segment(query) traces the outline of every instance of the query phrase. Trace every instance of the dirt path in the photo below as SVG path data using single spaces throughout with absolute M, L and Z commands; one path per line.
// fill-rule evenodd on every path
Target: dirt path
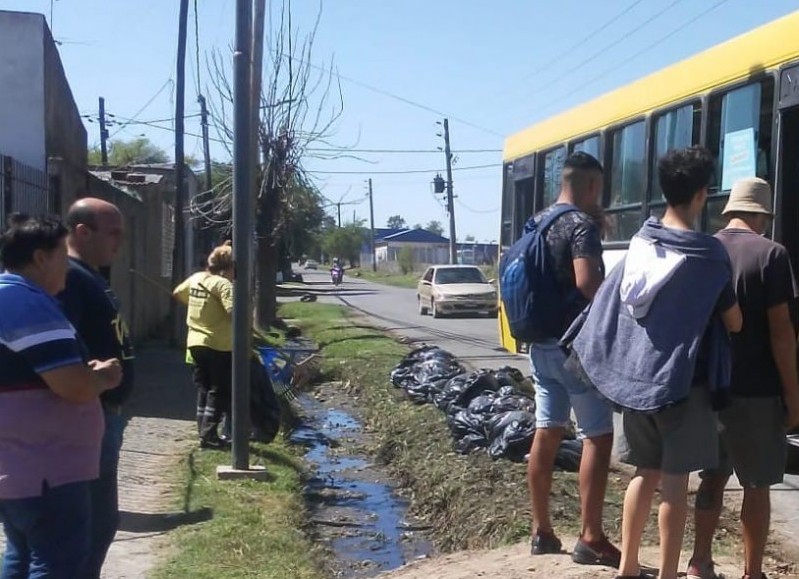
M 137 352 L 136 373 L 136 391 L 125 413 L 132 417 L 127 427 L 120 463 L 120 494 L 121 526 L 109 553 L 103 573 L 103 579 L 146 579 L 149 572 L 163 555 L 168 533 L 179 526 L 191 523 L 188 517 L 174 508 L 178 496 L 182 489 L 176 480 L 177 464 L 194 442 L 194 391 L 188 371 L 179 352 L 150 346 Z
M 492 578 L 513 579 L 548 579 L 552 578 L 589 579 L 612 579 L 615 575 L 615 570 L 599 567 L 590 567 L 574 564 L 568 555 L 546 555 L 531 557 L 528 543 L 494 550 L 462 552 L 412 564 L 392 572 L 379 575 L 382 579 L 484 579 Z M 729 579 L 739 577 L 742 573 L 736 561 L 726 558 L 717 561 L 717 571 L 722 573 Z M 656 564 L 658 559 L 657 550 L 650 548 L 643 551 L 642 560 L 644 564 Z M 799 577 L 796 572 L 774 573 L 769 577 L 784 579 Z

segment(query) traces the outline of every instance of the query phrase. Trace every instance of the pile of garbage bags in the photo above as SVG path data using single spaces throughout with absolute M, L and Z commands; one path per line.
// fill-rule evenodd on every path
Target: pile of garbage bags
M 465 455 L 483 448 L 493 460 L 503 458 L 516 462 L 523 462 L 529 451 L 536 428 L 534 399 L 524 388 L 525 377 L 516 369 L 509 367 L 492 370 L 467 371 L 451 353 L 436 346 L 424 346 L 409 353 L 391 372 L 392 383 L 406 392 L 410 400 L 418 404 L 433 404 L 446 414 L 449 428 L 453 438 L 455 451 Z M 562 443 L 556 459 L 556 466 L 566 471 L 578 471 L 583 446 L 571 433 Z

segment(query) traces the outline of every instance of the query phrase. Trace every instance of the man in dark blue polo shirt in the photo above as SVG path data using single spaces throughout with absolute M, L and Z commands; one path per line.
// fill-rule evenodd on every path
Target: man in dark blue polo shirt
M 122 243 L 124 232 L 124 221 L 119 209 L 114 205 L 98 199 L 86 198 L 77 201 L 69 210 L 66 220 L 68 230 L 69 270 L 65 289 L 59 296 L 67 315 L 85 344 L 92 359 L 118 358 L 122 363 L 123 378 L 119 387 L 103 394 L 101 398 L 105 419 L 105 430 L 102 447 L 99 478 L 93 482 L 91 488 L 92 510 L 92 550 L 86 579 L 99 579 L 102 566 L 119 524 L 117 472 L 125 422 L 122 413 L 123 405 L 130 395 L 133 385 L 133 353 L 127 326 L 120 312 L 117 299 L 99 270 L 111 266 Z

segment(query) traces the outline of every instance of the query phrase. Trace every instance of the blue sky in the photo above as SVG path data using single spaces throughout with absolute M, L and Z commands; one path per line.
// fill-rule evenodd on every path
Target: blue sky
M 341 77 L 344 110 L 331 139 L 335 144 L 363 149 L 434 150 L 444 143 L 436 134 L 443 113 L 449 116 L 453 150 L 457 156 L 454 175 L 458 237 L 473 234 L 480 240 L 495 240 L 498 233 L 501 149 L 503 136 L 799 8 L 797 0 L 558 0 L 328 0 L 324 2 L 312 58 L 313 63 L 326 68 L 332 61 Z M 161 120 L 173 117 L 178 0 L 53 0 L 53 29 L 73 92 L 82 114 L 96 113 L 98 96 L 105 96 L 107 110 L 121 119 Z M 442 152 L 422 153 L 359 153 L 359 159 L 308 159 L 306 163 L 327 199 L 361 204 L 342 206 L 343 219 L 368 218 L 365 179 L 373 177 L 376 226 L 384 226 L 389 215 L 400 214 L 411 224 L 448 220 L 441 201 L 432 194 L 431 179 L 445 167 Z M 234 21 L 234 0 L 197 0 L 201 88 L 212 99 L 205 58 L 216 49 L 229 61 Z M 110 129 L 119 139 L 144 135 L 171 152 L 172 148 L 171 120 L 158 123 L 166 129 L 136 123 Z M 194 16 L 192 7 L 189 40 L 187 114 L 197 113 Z M 293 0 L 294 25 L 301 31 L 309 31 L 320 7 L 316 0 Z M 0 9 L 40 12 L 50 17 L 51 0 L 0 0 Z M 200 139 L 188 136 L 186 152 L 201 156 Z M 97 124 L 87 124 L 90 146 L 97 141 Z M 187 119 L 187 131 L 199 134 L 199 118 Z M 415 106 L 362 86 L 369 86 L 421 105 Z M 224 148 L 214 144 L 213 157 L 227 159 Z M 482 153 L 456 152 L 467 149 L 489 150 Z M 717 7 L 696 21 L 698 15 Z

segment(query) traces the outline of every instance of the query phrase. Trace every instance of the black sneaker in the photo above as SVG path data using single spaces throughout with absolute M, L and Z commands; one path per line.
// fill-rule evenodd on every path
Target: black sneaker
M 532 539 L 531 552 L 532 555 L 550 554 L 558 554 L 562 552 L 562 543 L 553 532 L 543 532 L 539 530 Z
M 620 566 L 621 553 L 605 536 L 599 541 L 590 544 L 581 537 L 578 540 L 572 552 L 572 560 L 576 563 L 586 565 L 598 565 L 616 568 Z

